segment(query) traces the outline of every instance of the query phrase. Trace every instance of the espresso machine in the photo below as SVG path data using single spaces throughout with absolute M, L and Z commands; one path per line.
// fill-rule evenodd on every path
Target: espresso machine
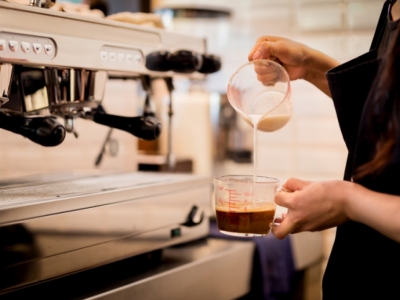
M 0 298 L 9 299 L 23 298 L 90 299 L 145 299 L 213 297 L 217 299 L 235 298 L 248 290 L 249 267 L 253 249 L 251 243 L 208 239 L 211 198 L 211 178 L 190 174 L 126 171 L 89 174 L 44 174 L 6 181 L 0 180 Z M 53 1 L 32 1 L 28 5 L 0 1 L 0 129 L 28 138 L 31 142 L 55 151 L 69 133 L 79 138 L 75 123 L 80 119 L 130 133 L 132 137 L 147 140 L 158 139 L 162 129 L 161 122 L 145 101 L 142 115 L 122 116 L 107 113 L 102 105 L 105 83 L 116 78 L 141 82 L 146 91 L 153 78 L 164 78 L 170 92 L 173 78 L 183 76 L 197 80 L 219 70 L 221 62 L 217 56 L 207 53 L 206 40 L 198 37 L 178 35 L 158 28 L 149 28 L 126 23 L 50 10 Z M 210 280 L 215 283 L 204 286 Z M 238 268 L 243 271 L 235 275 Z

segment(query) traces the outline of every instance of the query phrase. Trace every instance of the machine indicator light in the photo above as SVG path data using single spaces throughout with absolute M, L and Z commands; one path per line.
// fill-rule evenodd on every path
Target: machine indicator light
M 180 237 L 181 235 L 181 230 L 178 226 L 178 228 L 175 228 L 171 230 L 171 238 Z

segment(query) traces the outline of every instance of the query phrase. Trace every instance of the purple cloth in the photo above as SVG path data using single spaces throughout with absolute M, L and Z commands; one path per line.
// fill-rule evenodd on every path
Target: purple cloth
M 295 273 L 294 263 L 291 245 L 289 236 L 279 241 L 273 234 L 260 237 L 248 237 L 244 238 L 226 235 L 219 232 L 216 222 L 212 219 L 210 222 L 210 237 L 217 238 L 253 242 L 255 245 L 255 251 L 253 261 L 251 290 L 249 295 L 249 299 L 277 300 L 282 295 L 290 294 L 292 290 L 292 284 Z

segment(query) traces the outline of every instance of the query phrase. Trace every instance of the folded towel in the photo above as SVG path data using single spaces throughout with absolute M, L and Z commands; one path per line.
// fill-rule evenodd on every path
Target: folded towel
M 161 16 L 156 14 L 149 13 L 135 12 L 137 13 L 129 12 L 122 12 L 114 14 L 113 14 L 106 17 L 106 19 L 123 22 L 135 24 L 145 26 L 160 28 L 164 28 L 164 27 Z
M 101 10 L 97 9 L 91 9 L 89 5 L 84 3 L 80 4 L 81 3 L 61 2 L 57 2 L 48 9 L 69 13 L 76 14 L 83 16 L 99 18 L 103 18 L 105 16 L 103 12 Z

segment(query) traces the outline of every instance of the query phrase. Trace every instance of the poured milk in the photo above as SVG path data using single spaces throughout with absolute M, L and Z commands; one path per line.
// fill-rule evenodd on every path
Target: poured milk
M 267 116 L 261 119 L 261 115 L 250 115 L 249 117 L 245 117 L 244 120 L 250 125 L 258 130 L 266 132 L 271 132 L 276 131 L 280 129 L 286 125 L 289 121 L 292 115 L 288 114 L 284 114 L 286 115 L 277 115 Z M 255 124 L 256 126 L 253 125 Z
M 272 132 L 280 129 L 286 125 L 290 119 L 291 115 L 289 113 L 284 115 L 275 115 L 262 117 L 262 115 L 250 115 L 244 119 L 247 123 L 253 127 L 253 143 L 254 147 L 253 152 L 254 174 L 254 182 L 256 182 L 256 178 L 257 174 L 256 175 L 257 155 L 257 130 L 268 132 Z

